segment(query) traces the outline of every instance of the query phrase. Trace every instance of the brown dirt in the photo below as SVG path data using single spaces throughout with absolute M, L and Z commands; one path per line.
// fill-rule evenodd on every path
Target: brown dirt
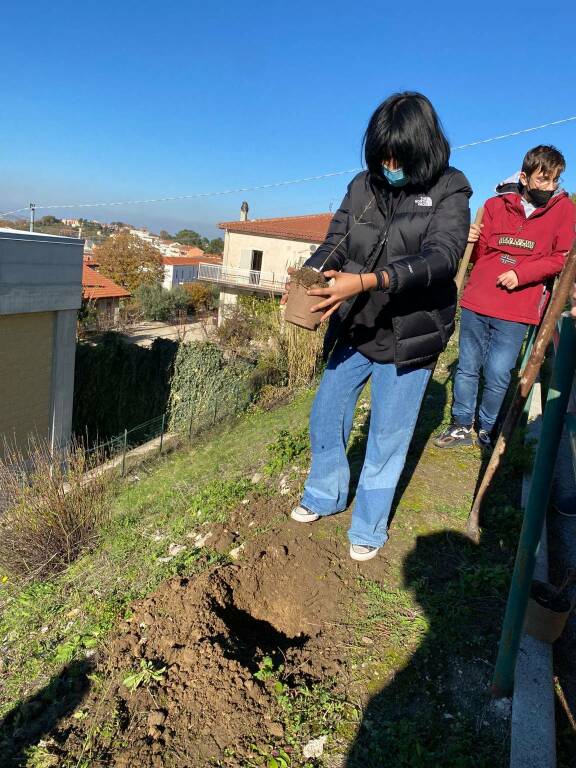
M 290 687 L 320 681 L 336 680 L 342 690 L 349 675 L 341 660 L 348 630 L 345 621 L 353 597 L 354 574 L 343 556 L 345 543 L 335 536 L 313 539 L 307 526 L 285 523 L 247 541 L 238 529 L 253 530 L 248 524 L 266 517 L 266 505 L 262 499 L 249 510 L 244 507 L 234 516 L 237 526 L 210 526 L 214 536 L 205 544 L 225 552 L 245 541 L 239 563 L 218 567 L 194 579 L 174 578 L 162 585 L 153 595 L 137 603 L 130 619 L 122 623 L 96 667 L 105 682 L 99 691 L 93 689 L 81 708 L 89 713 L 85 723 L 73 718 L 63 724 L 56 738 L 64 755 L 77 759 L 82 752 L 86 755 L 90 732 L 98 725 L 114 732 L 108 743 L 101 737 L 97 738 L 90 765 L 124 766 L 133 765 L 202 767 L 217 761 L 222 765 L 239 766 L 254 744 L 269 751 L 272 744 L 285 745 L 279 705 L 268 682 L 253 677 L 266 655 L 285 667 L 281 679 Z M 163 681 L 142 685 L 131 693 L 121 682 L 130 671 L 138 671 L 141 658 L 153 664 L 156 669 L 166 668 Z
M 324 287 L 327 281 L 323 274 L 309 267 L 302 267 L 291 275 L 291 281 L 306 288 L 320 287 Z

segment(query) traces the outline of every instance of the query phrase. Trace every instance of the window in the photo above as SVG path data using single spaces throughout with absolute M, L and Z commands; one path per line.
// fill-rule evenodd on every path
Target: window
M 260 280 L 260 275 L 262 264 L 263 255 L 263 251 L 257 250 L 252 250 L 251 265 L 250 282 L 253 284 L 259 284 Z

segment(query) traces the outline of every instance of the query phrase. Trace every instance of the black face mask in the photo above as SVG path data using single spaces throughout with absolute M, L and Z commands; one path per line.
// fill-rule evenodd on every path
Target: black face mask
M 554 193 L 553 189 L 549 191 L 548 190 L 532 189 L 526 187 L 525 189 L 528 201 L 532 203 L 536 208 L 545 207 L 550 199 Z

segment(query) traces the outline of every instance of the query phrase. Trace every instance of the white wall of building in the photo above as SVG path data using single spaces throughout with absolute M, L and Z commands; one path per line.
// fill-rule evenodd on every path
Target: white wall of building
M 317 247 L 318 243 L 285 239 L 246 233 L 230 232 L 226 231 L 223 258 L 223 266 L 239 268 L 248 270 L 252 268 L 253 251 L 262 251 L 261 272 L 273 277 L 267 278 L 279 281 L 287 274 L 288 267 L 300 267 Z M 219 312 L 219 325 L 225 318 L 226 310 L 237 303 L 238 293 L 225 289 L 220 291 Z M 266 298 L 266 294 L 262 294 L 262 298 Z
M 280 276 L 285 275 L 289 266 L 299 266 L 309 257 L 318 244 L 316 243 L 284 239 L 247 233 L 226 232 L 223 262 L 225 266 L 251 269 L 252 251 L 262 251 L 262 261 L 261 272 L 276 273 Z

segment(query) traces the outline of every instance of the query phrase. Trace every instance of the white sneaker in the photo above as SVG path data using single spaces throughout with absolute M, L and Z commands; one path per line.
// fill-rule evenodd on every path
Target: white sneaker
M 319 519 L 320 515 L 309 510 L 302 506 L 298 506 L 292 510 L 290 517 L 298 522 L 307 523 L 313 522 Z
M 371 559 L 376 556 L 380 548 L 364 545 L 351 544 L 350 549 L 350 556 L 353 560 L 360 561 L 366 561 Z

